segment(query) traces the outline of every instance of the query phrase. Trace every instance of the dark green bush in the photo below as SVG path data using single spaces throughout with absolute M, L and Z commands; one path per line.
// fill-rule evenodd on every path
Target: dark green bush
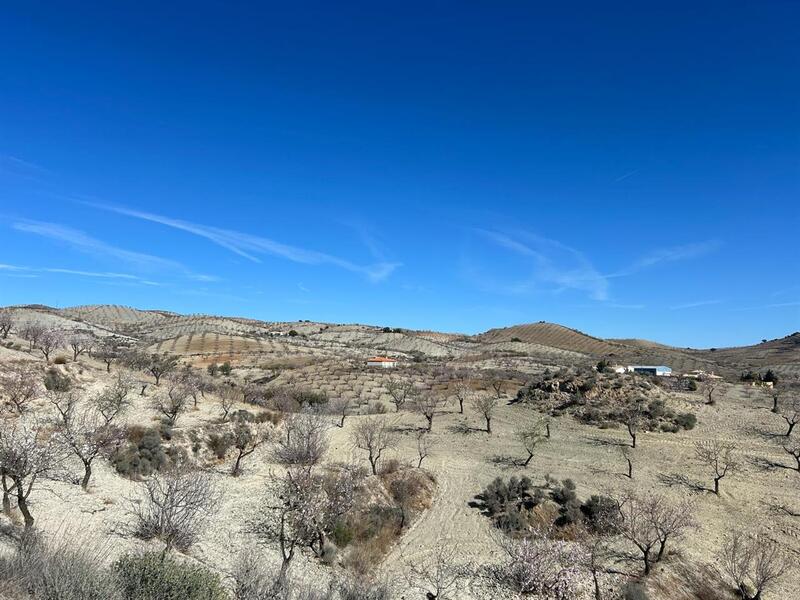
M 43 382 L 46 389 L 50 391 L 60 391 L 65 392 L 70 390 L 72 386 L 72 381 L 68 376 L 61 373 L 58 369 L 51 367 L 46 372 Z
M 684 429 L 689 430 L 693 429 L 696 424 L 697 420 L 695 415 L 691 413 L 681 413 L 676 416 L 675 421 L 676 424 Z
M 215 455 L 218 459 L 223 460 L 234 443 L 234 437 L 228 432 L 220 434 L 218 433 L 210 433 L 207 440 L 207 446 Z
M 161 435 L 159 431 L 153 428 L 144 429 L 140 428 L 131 428 L 128 437 L 129 441 L 127 445 L 116 451 L 111 457 L 111 461 L 117 472 L 128 477 L 147 476 L 164 467 L 168 461 L 168 457 L 161 444 Z
M 126 600 L 228 600 L 228 596 L 221 584 L 218 576 L 201 567 L 179 562 L 167 555 L 162 557 L 160 553 L 149 552 L 141 554 L 126 554 L 114 564 L 113 569 L 119 580 Z

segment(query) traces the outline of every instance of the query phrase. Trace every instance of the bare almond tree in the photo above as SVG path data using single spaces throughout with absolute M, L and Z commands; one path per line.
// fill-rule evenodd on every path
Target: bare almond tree
M 631 438 L 631 447 L 635 449 L 637 441 L 637 436 L 644 423 L 644 399 L 640 398 L 636 398 L 625 411 L 623 417 L 626 427 Z
M 6 369 L 0 372 L 0 392 L 7 406 L 9 406 L 19 414 L 22 414 L 28 404 L 40 396 L 43 390 L 39 374 L 30 367 L 19 363 L 11 365 Z
M 47 327 L 42 323 L 34 321 L 28 321 L 21 324 L 18 328 L 18 334 L 29 343 L 29 352 L 31 352 L 38 343 L 41 336 L 47 331 Z
M 780 410 L 780 414 L 781 416 L 787 424 L 788 428 L 784 436 L 789 437 L 797 423 L 800 422 L 800 395 L 793 397 L 786 402 L 784 402 Z
M 516 436 L 528 455 L 524 461 L 523 466 L 528 466 L 531 461 L 538 446 L 546 440 L 545 419 L 541 417 L 534 422 L 517 430 Z
M 452 543 L 440 539 L 436 545 L 436 549 L 428 561 L 419 561 L 407 564 L 407 582 L 410 588 L 418 590 L 423 593 L 428 600 L 454 600 L 458 598 L 462 587 L 463 577 L 456 563 L 456 546 Z
M 714 405 L 716 401 L 714 395 L 716 391 L 719 387 L 720 380 L 710 376 L 703 379 L 702 389 L 705 396 L 707 405 Z
M 238 403 L 242 402 L 243 397 L 239 389 L 231 385 L 224 384 L 218 387 L 219 405 L 222 415 L 222 422 L 227 422 L 230 417 L 230 413 Z
M 681 538 L 688 530 L 695 526 L 688 503 L 673 504 L 661 495 L 649 493 L 641 496 L 633 493 L 627 493 L 616 499 L 618 518 L 615 522 L 616 533 L 635 546 L 641 554 L 645 575 L 650 573 L 653 562 L 661 559 L 665 554 L 668 540 Z M 657 557 L 654 561 L 653 554 L 657 550 Z
M 73 362 L 77 362 L 78 357 L 82 354 L 90 350 L 94 341 L 91 336 L 82 332 L 76 332 L 68 336 L 67 342 L 73 353 Z
M 90 408 L 83 410 L 71 410 L 64 419 L 60 427 L 61 438 L 70 451 L 80 460 L 84 468 L 84 474 L 80 484 L 83 489 L 87 491 L 92 474 L 92 464 L 98 456 L 109 456 L 125 442 L 126 438 L 125 432 L 120 428 L 106 421 L 104 416 L 95 409 Z
M 135 519 L 135 535 L 146 540 L 157 538 L 165 544 L 164 554 L 175 548 L 183 551 L 189 548 L 197 539 L 210 515 L 215 508 L 220 497 L 209 474 L 191 467 L 185 464 L 181 464 L 164 471 L 156 473 L 143 484 L 143 495 L 139 501 L 132 501 L 130 511 Z
M 427 432 L 423 431 L 418 431 L 416 437 L 416 445 L 418 456 L 418 461 L 417 468 L 421 468 L 423 462 L 430 454 L 433 446 L 433 442 Z
M 117 337 L 112 335 L 102 339 L 98 347 L 93 350 L 92 355 L 106 364 L 106 370 L 109 374 L 111 371 L 111 365 L 122 356 L 124 349 L 120 341 Z
M 472 404 L 474 409 L 484 418 L 486 426 L 485 431 L 490 434 L 492 433 L 491 426 L 491 421 L 494 413 L 499 403 L 498 398 L 485 394 L 481 394 L 473 398 Z
M 40 350 L 48 363 L 50 359 L 51 354 L 58 349 L 64 347 L 66 343 L 66 339 L 62 331 L 51 329 L 47 329 L 39 337 L 36 343 L 36 347 Z
M 74 388 L 64 390 L 47 390 L 45 394 L 49 402 L 56 411 L 57 415 L 58 426 L 63 426 L 69 423 L 80 400 L 80 391 Z
M 795 460 L 796 464 L 793 468 L 800 473 L 800 441 L 795 441 L 791 443 L 784 446 L 785 452 L 791 456 Z
M 470 399 L 473 391 L 468 382 L 464 380 L 460 380 L 455 383 L 452 389 L 459 406 L 459 413 L 464 414 L 464 403 Z
M 436 413 L 443 407 L 446 400 L 443 398 L 431 392 L 421 395 L 416 402 L 416 407 L 419 413 L 426 419 L 427 425 L 426 431 L 431 432 L 433 421 Z
M 327 451 L 329 445 L 328 432 L 330 425 L 327 421 L 311 413 L 292 413 L 285 416 L 282 425 L 284 429 L 284 436 L 279 436 L 273 449 L 273 455 L 276 461 L 282 464 L 310 469 L 321 461 Z
M 378 417 L 368 417 L 358 422 L 351 435 L 353 445 L 357 448 L 368 452 L 368 459 L 370 463 L 373 475 L 377 475 L 377 467 L 379 462 L 385 451 L 394 448 L 397 442 L 397 438 L 391 426 L 386 419 Z
M 107 425 L 123 414 L 129 409 L 132 404 L 129 396 L 135 388 L 136 384 L 135 380 L 128 375 L 118 372 L 113 381 L 91 399 L 91 403 L 102 417 Z
M 734 527 L 726 538 L 720 557 L 723 572 L 728 576 L 735 586 L 742 600 L 759 600 L 779 582 L 789 569 L 790 560 L 766 534 L 760 532 L 754 533 L 745 533 Z
M 348 399 L 343 397 L 339 397 L 331 400 L 327 403 L 327 409 L 330 414 L 338 417 L 337 427 L 344 428 L 345 419 L 348 415 L 350 410 L 350 403 Z
M 413 381 L 393 379 L 386 383 L 384 387 L 388 392 L 397 411 L 399 412 L 404 405 L 414 396 L 414 390 Z
M 231 471 L 232 476 L 238 476 L 241 472 L 241 466 L 242 460 L 254 453 L 259 448 L 270 440 L 272 431 L 268 428 L 262 425 L 248 423 L 239 421 L 233 428 L 233 446 L 236 451 L 236 456 Z
M 167 390 L 154 396 L 151 402 L 152 408 L 162 414 L 166 422 L 171 426 L 175 426 L 179 416 L 187 411 L 190 394 L 189 390 L 179 382 L 172 382 Z
M 713 440 L 709 442 L 697 442 L 695 445 L 695 452 L 698 459 L 712 470 L 714 482 L 714 493 L 719 495 L 719 482 L 727 475 L 737 470 L 739 466 L 739 462 L 736 456 L 736 449 L 735 444 L 724 442 L 717 440 Z
M 36 488 L 36 483 L 42 479 L 54 476 L 59 470 L 64 459 L 64 454 L 54 435 L 50 433 L 44 423 L 36 421 L 24 422 L 18 420 L 11 422 L 5 421 L 0 426 L 0 474 L 3 480 L 4 506 L 10 504 L 7 497 L 11 493 L 15 494 L 18 507 L 23 516 L 26 530 L 32 529 L 35 520 L 30 511 L 28 502 L 31 494 Z M 11 485 L 7 485 L 7 480 L 11 480 Z
M 2 309 L 4 310 L 0 310 L 0 335 L 3 339 L 7 338 L 14 324 L 14 320 L 11 311 L 6 309 Z

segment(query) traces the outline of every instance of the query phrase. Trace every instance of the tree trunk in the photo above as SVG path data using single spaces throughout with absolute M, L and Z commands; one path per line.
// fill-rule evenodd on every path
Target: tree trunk
M 715 477 L 714 480 L 714 493 L 717 495 L 719 495 L 719 482 L 721 478 L 722 477 Z
M 463 414 L 464 410 L 463 406 L 464 400 L 460 398 L 459 399 L 459 413 L 462 414 Z
M 421 465 L 425 457 L 420 455 L 418 463 L 417 468 L 421 468 Z
M 240 463 L 243 456 L 242 450 L 241 452 L 240 450 L 235 463 L 235 464 L 232 471 L 232 475 L 234 476 L 238 476 L 240 472 Z
M 657 562 L 661 561 L 664 555 L 667 541 L 666 537 L 665 539 L 661 540 L 660 543 L 659 550 L 656 558 L 656 562 Z
M 595 600 L 602 600 L 601 587 L 600 589 L 599 580 L 597 576 L 597 571 L 594 569 L 592 569 L 592 573 L 594 588 L 594 596 Z
M 15 480 L 17 491 L 17 501 L 18 507 L 23 516 L 26 530 L 30 530 L 34 524 L 34 519 L 29 510 L 21 480 Z
M 524 461 L 523 466 L 527 467 L 531 461 L 533 456 L 533 453 L 529 451 L 527 459 Z
M 629 479 L 632 479 L 632 475 L 633 469 L 632 461 L 630 459 L 626 459 L 628 464 L 628 475 Z
M 630 432 L 629 432 L 632 439 L 632 448 L 636 449 L 636 433 Z
M 345 427 L 344 426 L 345 419 L 346 415 L 344 414 L 342 414 L 339 426 L 341 428 Z
M 490 417 L 486 417 L 486 432 L 490 434 L 492 433 L 491 428 L 491 419 Z
M 772 412 L 774 413 L 778 413 L 778 395 L 776 394 L 774 395 L 773 396 L 773 403 Z
M 107 373 L 111 373 L 110 372 L 111 361 L 106 361 L 107 371 Z
M 377 475 L 377 458 L 372 458 L 374 457 L 370 456 L 369 459 L 371 466 L 373 475 Z
M 796 424 L 795 422 L 788 422 L 788 430 L 786 434 L 785 433 L 785 437 L 789 437 L 791 434 Z
M 549 439 L 551 437 L 550 424 L 548 421 L 545 425 L 546 429 L 546 438 L 548 438 Z
M 648 549 L 643 551 L 644 573 L 645 575 L 649 575 L 651 569 L 649 556 L 650 550 Z
M 84 465 L 85 471 L 84 476 L 81 483 L 81 487 L 85 490 L 87 490 L 92 473 L 91 463 L 84 460 Z
M 429 432 L 431 432 L 432 428 L 433 416 L 427 417 L 429 416 L 426 416 L 427 422 L 428 423 L 426 431 Z

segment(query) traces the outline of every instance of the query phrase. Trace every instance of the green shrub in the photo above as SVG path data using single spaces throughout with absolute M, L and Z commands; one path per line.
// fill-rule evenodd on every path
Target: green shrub
M 229 361 L 224 362 L 219 368 L 220 373 L 224 376 L 230 376 L 232 372 L 232 367 Z
M 624 589 L 624 600 L 648 600 L 649 598 L 645 588 L 641 584 L 637 583 L 628 583 Z
M 228 600 L 228 596 L 221 584 L 218 576 L 201 567 L 179 562 L 167 555 L 162 558 L 160 553 L 149 552 L 141 554 L 126 554 L 114 564 L 113 569 L 119 580 L 126 600 Z
M 207 440 L 207 446 L 215 455 L 220 460 L 224 459 L 228 451 L 233 445 L 234 441 L 233 436 L 227 432 L 222 434 L 216 433 L 210 433 Z
M 331 538 L 338 548 L 343 548 L 350 544 L 354 536 L 353 530 L 347 522 L 340 520 L 335 523 L 331 534 Z
M 54 364 L 58 365 L 62 365 L 67 364 L 68 360 L 67 356 L 62 355 L 58 355 L 53 359 Z
M 684 429 L 689 430 L 693 429 L 697 422 L 696 416 L 691 413 L 681 413 L 676 416 L 675 421 L 676 424 Z
M 46 372 L 43 382 L 46 389 L 50 391 L 60 391 L 64 392 L 70 390 L 72 386 L 72 381 L 68 376 L 61 373 L 58 369 L 51 367 Z
M 141 476 L 147 476 L 164 467 L 168 461 L 168 457 L 161 444 L 161 434 L 157 429 L 151 428 L 146 429 L 138 428 L 131 428 L 128 435 L 129 443 L 115 452 L 111 458 L 111 463 L 120 474 L 130 477 Z

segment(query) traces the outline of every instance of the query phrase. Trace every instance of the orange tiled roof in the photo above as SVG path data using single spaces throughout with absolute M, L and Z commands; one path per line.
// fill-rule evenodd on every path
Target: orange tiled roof
M 396 359 L 392 358 L 385 357 L 381 357 L 375 356 L 377 357 L 372 357 L 368 359 L 367 358 L 367 362 L 396 362 Z

